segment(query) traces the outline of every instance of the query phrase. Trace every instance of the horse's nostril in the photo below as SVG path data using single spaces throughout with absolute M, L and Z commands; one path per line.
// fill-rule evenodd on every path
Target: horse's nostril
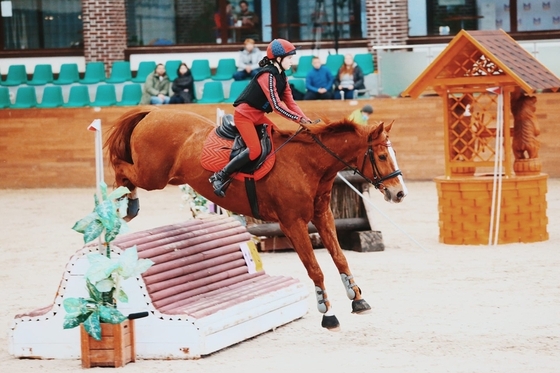
M 404 194 L 403 191 L 399 191 L 397 194 L 397 198 L 400 199 L 404 198 Z

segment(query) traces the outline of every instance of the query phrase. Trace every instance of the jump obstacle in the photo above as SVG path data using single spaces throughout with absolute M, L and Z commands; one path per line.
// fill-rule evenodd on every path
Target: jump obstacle
M 299 280 L 282 276 L 270 276 L 265 273 L 249 233 L 236 219 L 222 215 L 209 218 L 191 220 L 178 224 L 164 226 L 119 237 L 111 245 L 113 258 L 136 244 L 139 257 L 151 259 L 155 264 L 139 278 L 126 280 L 122 285 L 129 298 L 129 303 L 119 303 L 118 308 L 125 315 L 147 310 L 149 316 L 135 321 L 136 354 L 139 359 L 185 359 L 198 358 L 295 320 L 306 314 L 308 290 Z M 89 265 L 86 255 L 97 250 L 97 245 L 88 244 L 76 252 L 67 264 L 53 303 L 49 306 L 15 316 L 10 329 L 9 342 L 9 353 L 18 358 L 61 359 L 80 359 L 80 328 L 64 330 L 62 325 L 65 312 L 61 304 L 66 297 L 87 297 L 84 275 Z

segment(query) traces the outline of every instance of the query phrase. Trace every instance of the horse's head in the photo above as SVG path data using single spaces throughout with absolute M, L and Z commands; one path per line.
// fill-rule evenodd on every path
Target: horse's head
M 373 127 L 368 136 L 368 147 L 364 156 L 360 169 L 373 183 L 373 185 L 383 193 L 386 201 L 397 203 L 402 201 L 408 192 L 398 165 L 395 152 L 389 139 L 388 135 L 392 127 L 392 123 L 387 126 L 382 121 L 378 126 Z

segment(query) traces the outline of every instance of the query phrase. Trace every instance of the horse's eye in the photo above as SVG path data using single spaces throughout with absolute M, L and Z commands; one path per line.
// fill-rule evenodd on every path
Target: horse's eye
M 379 155 L 379 159 L 382 161 L 386 161 L 387 160 L 387 156 L 385 155 Z

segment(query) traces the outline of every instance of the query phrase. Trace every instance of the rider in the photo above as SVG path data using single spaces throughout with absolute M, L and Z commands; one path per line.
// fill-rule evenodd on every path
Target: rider
M 312 121 L 306 117 L 294 100 L 285 73 L 292 65 L 292 60 L 296 52 L 296 47 L 288 41 L 283 39 L 275 39 L 268 45 L 266 55 L 259 63 L 261 70 L 255 76 L 233 104 L 235 108 L 234 118 L 235 125 L 247 146 L 247 148 L 233 159 L 220 171 L 211 176 L 209 180 L 212 184 L 216 195 L 224 197 L 230 175 L 241 168 L 247 163 L 259 157 L 261 153 L 261 146 L 255 126 L 263 123 L 274 124 L 264 115 L 273 111 L 291 120 L 301 124 L 308 124 Z

